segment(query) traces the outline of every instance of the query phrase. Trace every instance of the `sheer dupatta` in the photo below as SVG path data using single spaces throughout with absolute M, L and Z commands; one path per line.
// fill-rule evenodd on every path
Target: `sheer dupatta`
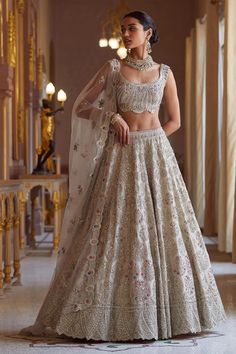
M 115 87 L 117 78 L 117 72 L 119 69 L 119 63 L 117 58 L 109 61 L 99 70 L 82 91 L 77 98 L 73 106 L 72 113 L 72 120 L 71 137 L 69 159 L 69 197 L 66 208 L 63 221 L 57 261 L 57 268 L 63 258 L 64 251 L 69 248 L 74 237 L 80 237 L 77 233 L 78 225 L 83 222 L 84 217 L 83 212 L 83 208 L 86 202 L 90 197 L 90 188 L 96 167 L 99 168 L 100 160 L 107 139 L 111 117 L 117 110 L 116 103 Z

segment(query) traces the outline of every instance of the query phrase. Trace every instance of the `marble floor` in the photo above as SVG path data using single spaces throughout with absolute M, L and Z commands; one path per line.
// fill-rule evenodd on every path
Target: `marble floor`
M 22 286 L 14 286 L 9 290 L 4 292 L 4 297 L 0 297 L 0 354 L 6 354 L 15 353 L 19 354 L 36 353 L 40 354 L 49 353 L 54 353 L 58 354 L 65 353 L 92 354 L 97 353 L 156 354 L 169 354 L 173 353 L 186 354 L 190 353 L 213 354 L 232 354 L 236 353 L 236 264 L 232 264 L 229 255 L 217 253 L 215 242 L 213 238 L 205 238 L 219 290 L 221 294 L 227 315 L 227 321 L 221 324 L 212 331 L 203 333 L 200 335 L 184 336 L 180 336 L 168 341 L 137 342 L 124 344 L 122 343 L 101 343 L 77 341 L 61 339 L 38 339 L 21 338 L 17 336 L 18 331 L 23 327 L 32 324 L 38 311 L 47 290 L 53 270 L 56 258 L 45 248 L 38 249 L 34 252 L 29 252 L 22 260 Z

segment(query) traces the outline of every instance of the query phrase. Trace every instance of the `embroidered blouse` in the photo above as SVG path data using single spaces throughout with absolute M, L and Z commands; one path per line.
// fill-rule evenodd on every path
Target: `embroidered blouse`
M 117 104 L 121 111 L 125 112 L 130 111 L 137 113 L 141 113 L 145 111 L 152 113 L 159 110 L 160 105 L 162 100 L 164 89 L 168 74 L 169 66 L 161 63 L 160 70 L 160 74 L 157 80 L 147 83 L 134 83 L 127 80 L 122 74 L 119 69 L 119 74 L 117 80 L 116 86 L 116 90 Z

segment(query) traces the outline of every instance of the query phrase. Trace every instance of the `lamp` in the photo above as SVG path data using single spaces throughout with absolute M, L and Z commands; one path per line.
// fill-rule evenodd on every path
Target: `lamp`
M 114 10 L 109 10 L 102 24 L 102 34 L 100 39 L 99 40 L 99 45 L 101 48 L 108 47 L 108 46 L 112 49 L 117 49 L 117 54 L 120 58 L 124 58 L 127 54 L 127 52 L 123 44 L 120 33 L 120 20 L 122 16 L 125 13 L 129 10 L 128 5 L 127 5 L 125 0 L 120 0 L 119 4 L 118 4 Z
M 62 107 L 64 106 L 64 102 L 66 101 L 67 97 L 66 93 L 61 89 L 58 91 L 57 98 L 58 102 L 60 102 Z
M 119 59 L 124 59 L 127 55 L 127 50 L 124 46 L 120 46 L 117 51 L 117 55 L 121 58 Z
M 101 38 L 99 41 L 99 46 L 102 47 L 107 47 L 108 45 L 108 40 L 105 38 Z
M 52 97 L 55 92 L 55 87 L 51 82 L 47 84 L 46 88 L 46 92 L 48 100 L 51 101 L 52 99 Z

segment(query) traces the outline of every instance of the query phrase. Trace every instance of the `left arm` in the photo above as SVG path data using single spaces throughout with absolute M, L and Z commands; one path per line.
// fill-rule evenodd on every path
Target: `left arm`
M 162 127 L 166 134 L 168 136 L 180 128 L 181 124 L 180 115 L 180 110 L 176 84 L 173 73 L 170 68 L 168 75 L 164 91 L 164 105 L 169 118 L 169 119 Z

